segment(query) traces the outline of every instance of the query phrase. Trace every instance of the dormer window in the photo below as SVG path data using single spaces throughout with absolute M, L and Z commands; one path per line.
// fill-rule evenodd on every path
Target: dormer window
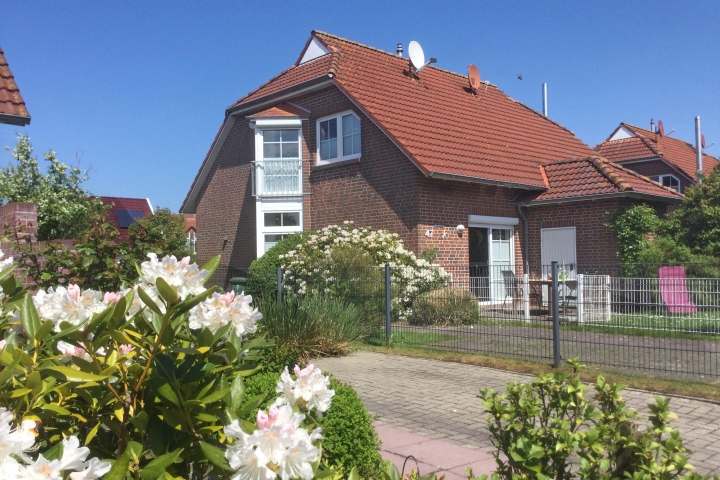
M 666 175 L 653 176 L 649 178 L 655 181 L 666 187 L 673 189 L 679 193 L 680 191 L 680 182 L 678 178 L 673 175 L 668 174 Z
M 359 158 L 361 154 L 361 139 L 360 118 L 354 113 L 349 111 L 318 119 L 317 124 L 317 134 L 318 138 L 317 145 L 318 165 L 334 162 Z

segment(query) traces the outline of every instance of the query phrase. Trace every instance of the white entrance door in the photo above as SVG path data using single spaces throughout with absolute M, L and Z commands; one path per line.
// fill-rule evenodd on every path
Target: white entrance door
M 541 229 L 541 260 L 543 271 L 543 277 L 546 278 L 548 272 L 552 261 L 559 261 L 559 268 L 563 268 L 567 274 L 569 279 L 574 279 L 577 271 L 576 246 L 576 231 L 575 227 L 565 227 L 561 228 L 555 228 Z

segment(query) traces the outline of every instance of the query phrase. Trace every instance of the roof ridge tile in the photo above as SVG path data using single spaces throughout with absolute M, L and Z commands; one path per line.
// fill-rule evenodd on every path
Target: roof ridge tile
M 633 189 L 630 185 L 625 182 L 620 176 L 608 170 L 607 165 L 609 162 L 601 157 L 589 157 L 585 160 L 589 160 L 592 165 L 599 171 L 612 183 L 620 189 L 620 191 L 632 191 Z

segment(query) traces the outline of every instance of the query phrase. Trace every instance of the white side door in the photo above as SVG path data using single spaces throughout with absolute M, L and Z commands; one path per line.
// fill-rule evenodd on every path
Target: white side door
M 553 228 L 541 229 L 541 260 L 543 271 L 543 277 L 546 278 L 546 274 L 549 269 L 552 261 L 558 261 L 559 267 L 563 267 L 568 275 L 568 279 L 572 279 L 576 278 L 577 267 L 576 250 L 576 231 L 575 227 L 563 227 L 561 228 Z

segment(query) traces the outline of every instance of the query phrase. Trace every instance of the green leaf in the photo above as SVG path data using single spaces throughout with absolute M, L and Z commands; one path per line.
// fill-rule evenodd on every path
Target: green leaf
M 169 305 L 174 305 L 180 301 L 180 297 L 177 293 L 176 289 L 174 289 L 161 277 L 156 278 L 156 286 L 160 295 L 165 301 Z
M 54 327 L 54 323 L 49 320 L 41 324 L 40 328 L 36 332 L 34 337 L 37 342 L 42 342 L 45 336 L 46 336 L 51 332 Z
M 20 321 L 28 337 L 35 338 L 35 334 L 41 327 L 40 320 L 31 297 L 26 295 L 20 304 Z
M 58 405 L 52 404 L 45 404 L 40 407 L 44 410 L 48 410 L 57 413 L 61 415 L 70 415 L 71 413 L 70 411 Z
M 212 463 L 222 469 L 228 471 L 233 471 L 227 463 L 224 455 L 224 451 L 219 448 L 205 442 L 200 441 L 200 446 L 207 459 Z
M 350 472 L 347 478 L 347 480 L 360 480 L 360 478 L 358 472 L 357 467 L 353 467 L 353 468 Z
M 137 291 L 142 301 L 146 306 L 148 308 L 162 317 L 163 314 L 159 307 L 144 290 L 142 287 L 138 286 Z M 155 331 L 159 334 L 159 329 Z
M 110 375 L 101 375 L 93 374 L 77 370 L 73 368 L 64 366 L 54 366 L 43 369 L 48 370 L 52 373 L 60 374 L 67 382 L 80 382 L 101 381 L 107 379 Z
M 168 403 L 176 407 L 180 408 L 180 401 L 177 396 L 177 395 L 172 386 L 167 380 L 163 379 L 158 379 L 157 382 L 160 385 L 155 390 L 157 394 L 160 398 L 164 400 Z
M 211 259 L 205 264 L 201 268 L 201 270 L 206 270 L 209 272 L 207 276 L 205 281 L 209 280 L 214 274 L 220 263 L 221 255 L 217 255 Z
M 228 407 L 232 412 L 236 412 L 242 405 L 242 401 L 244 394 L 245 389 L 243 379 L 241 375 L 236 375 L 232 382 L 230 391 L 229 402 L 226 402 Z
M 165 473 L 165 469 L 174 463 L 183 451 L 182 448 L 172 452 L 159 456 L 146 465 L 140 472 L 140 477 L 144 480 L 156 480 Z
M 183 314 L 187 312 L 200 303 L 211 296 L 218 288 L 214 286 L 193 297 L 187 299 L 178 305 L 174 312 L 173 311 L 173 316 L 178 316 Z
M 97 433 L 99 428 L 101 424 L 98 422 L 89 432 L 86 437 L 84 445 L 86 446 L 90 443 Z
M 108 473 L 102 477 L 105 480 L 124 480 L 127 473 L 129 469 L 130 458 L 127 451 L 121 457 L 121 458 L 115 461 Z
M 227 395 L 231 391 L 231 387 L 220 389 L 201 399 L 202 404 L 207 404 L 212 403 L 221 399 Z

